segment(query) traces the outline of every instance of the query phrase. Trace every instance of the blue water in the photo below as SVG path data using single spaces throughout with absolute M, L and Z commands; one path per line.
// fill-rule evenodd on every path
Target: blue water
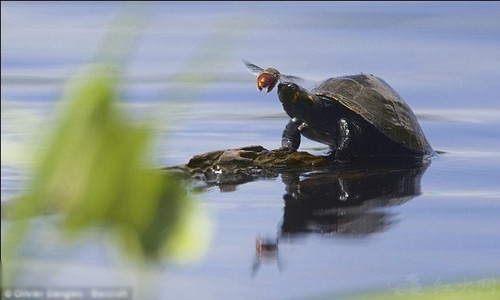
M 155 119 L 159 131 L 154 163 L 159 166 L 171 166 L 186 163 L 193 155 L 214 150 L 260 144 L 269 149 L 280 147 L 281 132 L 287 120 L 275 93 L 258 93 L 255 88 L 255 78 L 247 72 L 241 60 L 245 59 L 263 67 L 274 67 L 285 73 L 306 78 L 306 87 L 329 77 L 360 73 L 371 73 L 383 78 L 402 95 L 415 112 L 431 146 L 445 153 L 434 158 L 419 180 L 420 192 L 405 201 L 377 208 L 368 217 L 383 215 L 388 224 L 370 233 L 370 219 L 362 218 L 341 225 L 368 229 L 366 234 L 349 234 L 339 230 L 281 235 L 278 252 L 260 261 L 255 255 L 255 241 L 258 236 L 277 237 L 284 219 L 286 187 L 281 177 L 244 184 L 229 191 L 213 187 L 198 196 L 197 201 L 207 209 L 214 226 L 210 248 L 203 258 L 189 265 L 164 262 L 147 277 L 156 299 L 249 299 L 297 299 L 326 295 L 342 295 L 362 291 L 397 288 L 403 286 L 438 285 L 449 281 L 474 283 L 500 277 L 500 184 L 500 4 L 496 2 L 350 3 L 307 2 L 219 3 L 22 3 L 2 2 L 1 22 L 2 174 L 2 204 L 23 190 L 29 158 L 43 133 L 50 130 L 57 102 L 63 94 L 65 81 L 87 63 L 95 61 L 98 52 L 108 41 L 107 30 L 136 30 L 139 37 L 125 59 L 122 102 L 135 118 Z M 22 252 L 23 286 L 138 286 L 139 277 L 97 232 L 77 242 L 63 245 L 54 235 L 54 220 L 49 217 L 35 219 L 34 230 Z M 322 145 L 304 139 L 301 149 L 315 153 L 327 151 Z M 135 11 L 135 23 L 120 23 L 116 18 Z M 206 76 L 207 80 L 196 80 L 195 74 Z

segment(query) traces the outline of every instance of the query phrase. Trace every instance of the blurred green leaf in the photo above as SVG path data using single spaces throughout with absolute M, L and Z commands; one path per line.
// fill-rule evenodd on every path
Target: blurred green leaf
M 153 131 L 146 125 L 138 125 L 130 122 L 116 104 L 116 75 L 112 68 L 99 67 L 91 70 L 71 83 L 63 103 L 67 106 L 63 108 L 56 130 L 41 154 L 30 183 L 25 194 L 15 201 L 11 215 L 22 220 L 43 213 L 56 213 L 61 215 L 61 228 L 66 232 L 82 231 L 91 226 L 100 226 L 106 229 L 122 244 L 124 250 L 141 261 L 156 260 L 179 250 L 177 245 L 172 245 L 190 237 L 179 239 L 179 231 L 185 236 L 196 233 L 194 231 L 186 232 L 182 225 L 190 222 L 196 209 L 180 179 L 171 174 L 146 166 L 147 156 Z M 187 247 L 181 251 L 191 252 Z M 189 247 L 194 245 L 187 243 Z

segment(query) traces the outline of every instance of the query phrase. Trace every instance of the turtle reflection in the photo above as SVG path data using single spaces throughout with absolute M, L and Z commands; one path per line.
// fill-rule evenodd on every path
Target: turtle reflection
M 393 165 L 364 165 L 359 167 L 351 166 L 341 169 L 337 168 L 310 172 L 283 172 L 281 176 L 285 186 L 286 192 L 284 196 L 284 213 L 278 236 L 275 240 L 262 241 L 258 236 L 256 246 L 256 256 L 252 268 L 252 276 L 255 276 L 262 263 L 276 263 L 280 272 L 282 268 L 278 251 L 278 243 L 305 234 L 319 234 L 326 236 L 363 237 L 386 230 L 394 223 L 392 214 L 386 208 L 402 204 L 421 194 L 420 181 L 430 162 L 418 162 Z
M 421 178 L 427 167 L 428 163 L 409 164 L 393 167 L 350 168 L 342 171 L 326 171 L 306 173 L 282 173 L 282 179 L 286 186 L 284 214 L 281 226 L 281 235 L 305 233 L 338 234 L 352 236 L 362 236 L 386 230 L 393 223 L 392 216 L 384 207 L 399 205 L 408 201 L 421 193 L 420 184 Z

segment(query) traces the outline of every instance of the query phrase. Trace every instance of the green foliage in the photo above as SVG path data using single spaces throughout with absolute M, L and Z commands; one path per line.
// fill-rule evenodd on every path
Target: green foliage
M 348 297 L 342 297 L 339 299 L 366 300 L 381 300 L 383 299 L 396 300 L 474 300 L 478 299 L 485 300 L 494 300 L 499 299 L 500 291 L 500 280 L 492 278 L 474 281 L 445 284 L 414 289 L 410 287 L 407 289 L 402 288 L 395 291 L 388 291 L 377 293 L 358 294 Z M 338 297 L 333 297 L 330 299 L 338 299 Z
M 27 223 L 30 217 L 47 213 L 60 215 L 62 232 L 73 233 L 97 226 L 104 228 L 121 243 L 123 249 L 141 261 L 156 261 L 166 254 L 174 255 L 180 252 L 189 252 L 196 240 L 193 231 L 186 231 L 186 224 L 191 224 L 197 211 L 181 181 L 173 175 L 147 166 L 147 156 L 153 132 L 149 125 L 140 125 L 130 122 L 116 104 L 116 74 L 111 68 L 99 67 L 91 70 L 71 83 L 63 102 L 64 106 L 56 128 L 40 156 L 25 194 L 14 201 L 10 216 Z M 15 246 L 26 232 L 13 225 L 17 242 L 10 245 Z M 207 222 L 202 216 L 196 222 Z

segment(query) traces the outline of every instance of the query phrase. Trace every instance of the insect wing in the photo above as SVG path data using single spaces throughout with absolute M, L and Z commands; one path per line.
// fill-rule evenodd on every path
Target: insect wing
M 246 61 L 242 61 L 244 62 L 246 66 L 248 71 L 252 74 L 257 76 L 261 74 L 261 73 L 265 70 L 253 64 Z
M 281 83 L 286 82 L 292 82 L 298 84 L 303 83 L 305 80 L 302 78 L 296 76 L 286 75 L 280 74 L 279 80 Z

